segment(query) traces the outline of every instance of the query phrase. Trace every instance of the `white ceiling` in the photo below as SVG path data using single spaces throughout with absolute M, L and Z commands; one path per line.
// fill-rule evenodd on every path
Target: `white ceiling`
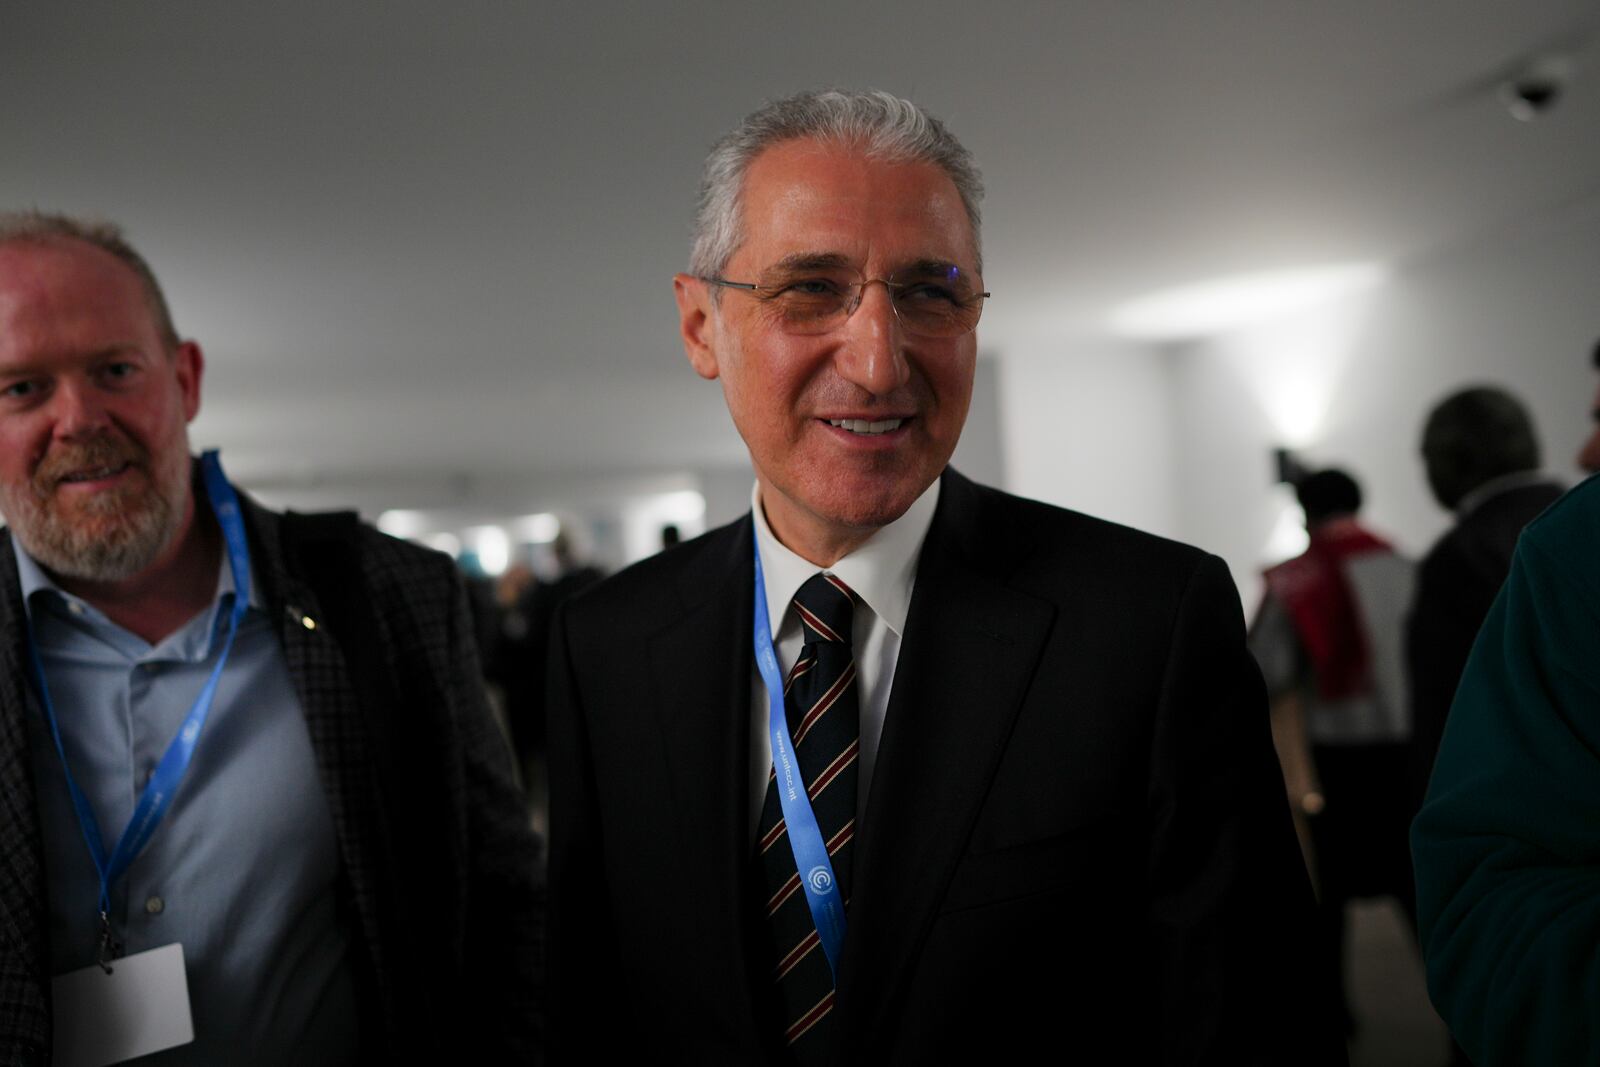
M 124 222 L 165 280 L 182 330 L 205 344 L 211 363 L 197 441 L 225 445 L 235 472 L 258 484 L 384 480 L 397 486 L 500 473 L 521 479 L 736 463 L 743 457 L 713 388 L 693 377 L 676 344 L 669 275 L 683 264 L 699 161 L 710 141 L 763 99 L 815 85 L 877 86 L 912 97 L 946 120 L 980 158 L 987 182 L 985 245 L 992 300 L 981 331 L 985 352 L 1064 344 L 1103 332 L 1112 306 L 1157 289 L 1239 272 L 1352 261 L 1405 263 L 1600 196 L 1600 56 L 1585 37 L 1600 11 L 1576 0 L 1344 0 L 1336 4 L 1234 2 L 669 4 L 347 3 L 146 3 L 6 6 L 0 17 L 0 204 L 102 213 Z M 1529 56 L 1557 46 L 1579 58 L 1572 89 L 1544 121 L 1515 123 L 1495 101 L 1492 83 Z

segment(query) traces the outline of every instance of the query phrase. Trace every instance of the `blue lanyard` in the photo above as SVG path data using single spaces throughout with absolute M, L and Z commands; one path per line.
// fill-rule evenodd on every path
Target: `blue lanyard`
M 251 577 L 248 546 L 237 497 L 223 475 L 216 450 L 204 452 L 201 459 L 202 478 L 214 512 L 222 530 L 235 587 L 227 635 L 220 657 L 179 731 L 173 738 L 142 792 L 132 816 L 109 857 L 92 808 L 71 774 L 39 652 L 30 635 L 29 651 L 39 693 L 76 813 L 100 881 L 99 909 L 102 924 L 109 934 L 110 890 L 150 839 L 166 814 L 190 762 L 241 621 L 249 606 Z
M 839 958 L 846 927 L 844 904 L 791 741 L 786 716 L 784 689 L 773 642 L 758 545 L 754 546 L 755 564 L 754 652 L 768 698 L 769 730 L 776 787 L 800 881 L 822 947 L 836 982 Z

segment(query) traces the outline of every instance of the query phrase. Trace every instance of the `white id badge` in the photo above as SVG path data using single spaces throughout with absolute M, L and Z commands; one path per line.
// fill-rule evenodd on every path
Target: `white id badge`
M 109 975 L 97 964 L 53 978 L 54 1067 L 100 1067 L 194 1041 L 194 1036 L 182 946 L 176 943 L 115 960 Z

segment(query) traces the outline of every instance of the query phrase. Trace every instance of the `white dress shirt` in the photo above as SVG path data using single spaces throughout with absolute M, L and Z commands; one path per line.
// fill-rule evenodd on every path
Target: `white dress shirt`
M 780 669 L 785 678 L 804 644 L 801 625 L 790 603 L 802 584 L 821 571 L 834 574 L 858 595 L 853 621 L 853 650 L 857 672 L 860 745 L 858 759 L 857 818 L 864 812 L 913 589 L 920 551 L 937 505 L 940 484 L 937 479 L 899 519 L 881 528 L 857 549 L 824 569 L 785 548 L 771 531 L 760 503 L 759 482 L 752 491 L 752 513 L 763 569 L 769 618 L 778 622 L 774 637 Z M 750 838 L 754 841 L 772 764 L 767 695 L 752 655 Z

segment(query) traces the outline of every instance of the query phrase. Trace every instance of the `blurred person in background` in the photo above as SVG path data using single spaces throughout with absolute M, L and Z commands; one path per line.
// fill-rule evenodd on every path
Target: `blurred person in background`
M 604 577 L 602 569 L 583 560 L 573 521 L 564 519 L 549 549 L 554 573 L 547 579 L 538 578 L 530 568 L 517 563 L 496 582 L 499 628 L 489 661 L 488 676 L 503 688 L 507 723 L 518 766 L 533 813 L 535 828 L 542 831 L 548 824 L 548 790 L 546 708 L 547 662 L 555 612 L 562 603 Z
M 1344 1007 L 1348 1028 L 1354 1029 L 1344 977 L 1346 906 L 1357 897 L 1394 896 L 1411 919 L 1413 903 L 1406 830 L 1410 812 L 1406 790 L 1409 725 L 1401 669 L 1402 616 L 1411 596 L 1413 565 L 1358 519 L 1363 497 L 1356 481 L 1343 470 L 1329 469 L 1308 474 L 1294 485 L 1310 538 L 1306 552 L 1265 572 L 1266 593 L 1250 634 L 1250 647 L 1262 669 L 1271 701 L 1273 729 L 1289 794 L 1319 893 L 1322 996 Z
M 498 688 L 507 732 L 523 782 L 527 782 L 528 762 L 536 749 L 535 732 L 542 742 L 543 698 L 543 645 L 535 646 L 530 634 L 531 604 L 538 580 L 529 564 L 513 561 L 498 577 L 486 582 L 491 592 L 482 645 L 486 677 Z
M 1523 527 L 1561 495 L 1563 488 L 1540 473 L 1540 450 L 1532 421 L 1524 405 L 1507 391 L 1491 387 L 1473 387 L 1451 394 L 1430 410 L 1420 446 L 1428 483 L 1438 504 L 1455 515 L 1454 525 L 1437 541 L 1420 564 L 1415 595 L 1407 623 L 1407 672 L 1413 721 L 1413 810 L 1420 805 L 1453 697 L 1476 636 L 1509 571 L 1514 547 Z

